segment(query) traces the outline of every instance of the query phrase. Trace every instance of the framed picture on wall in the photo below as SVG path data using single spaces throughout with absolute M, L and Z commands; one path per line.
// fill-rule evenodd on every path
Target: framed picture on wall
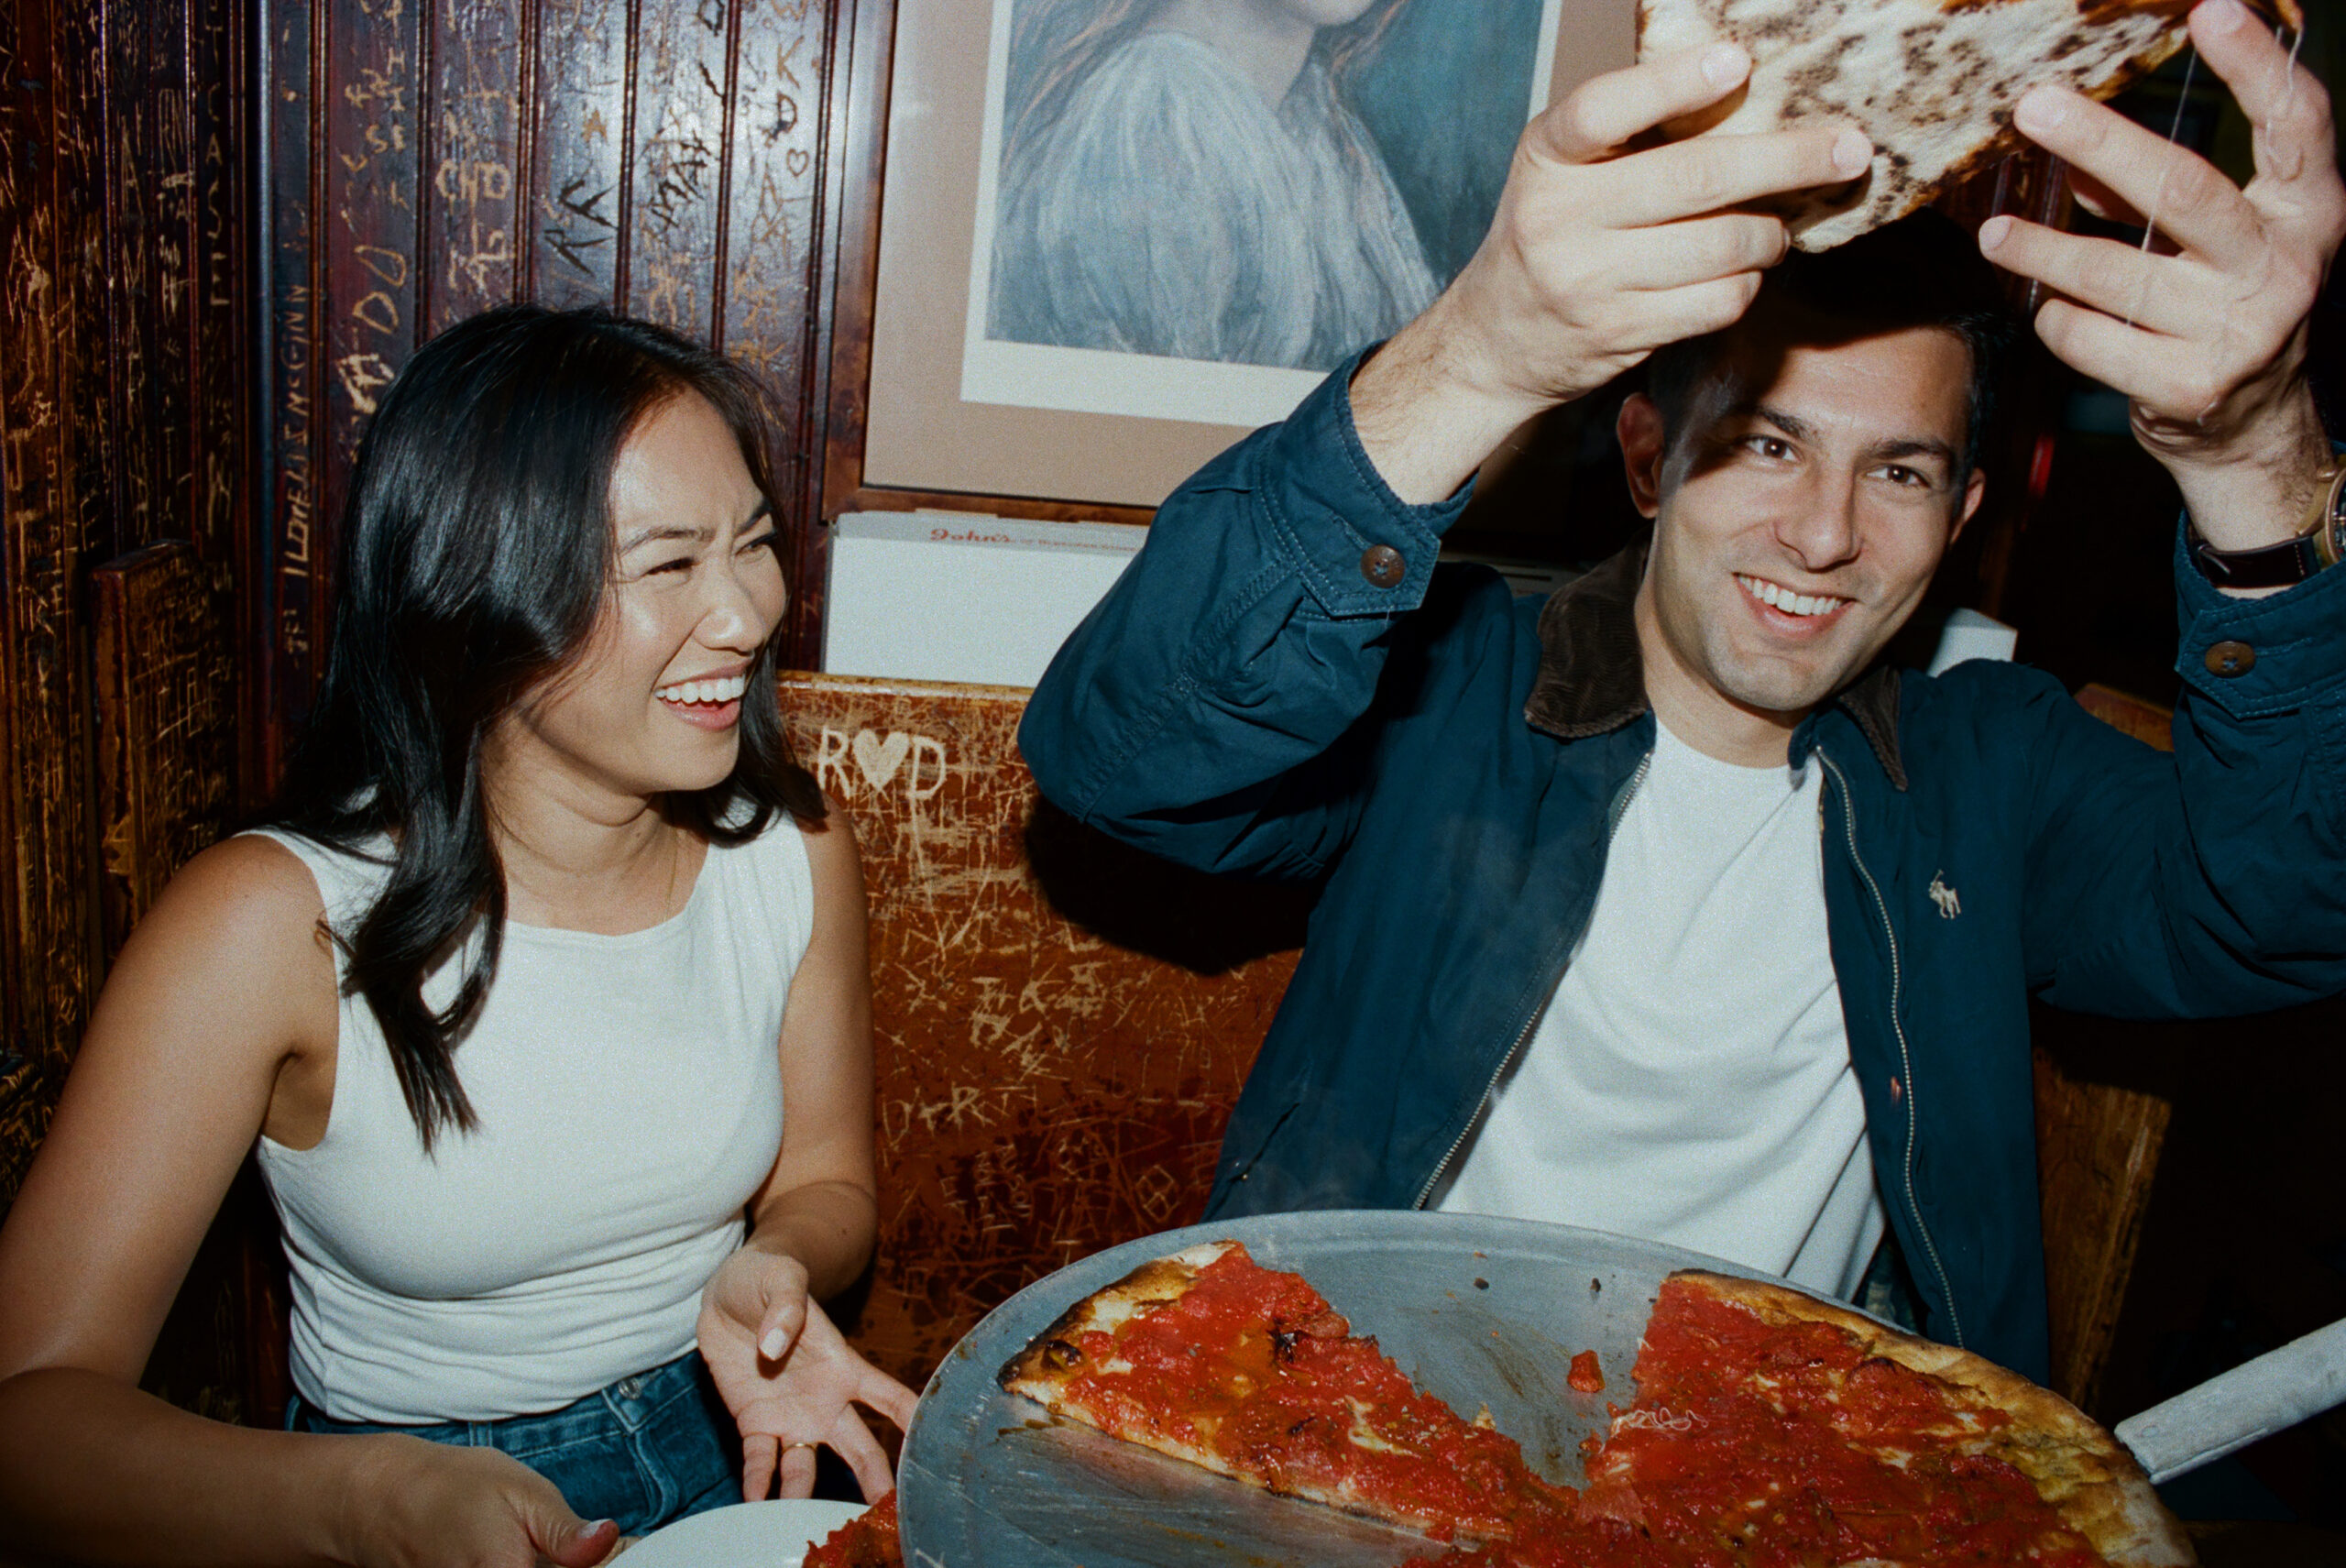
M 1606 0 L 898 0 L 861 487 L 1147 508 L 1244 431 L 1278 420 L 1348 354 L 1409 321 L 1467 261 L 1489 225 L 1520 126 L 1540 106 L 1633 55 L 1633 8 Z

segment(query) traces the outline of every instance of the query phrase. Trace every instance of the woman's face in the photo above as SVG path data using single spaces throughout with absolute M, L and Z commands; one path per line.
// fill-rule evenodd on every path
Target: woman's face
M 685 392 L 644 415 L 620 452 L 609 488 L 616 570 L 589 640 L 576 662 L 552 677 L 500 726 L 510 761 L 524 751 L 603 793 L 635 797 L 707 788 L 723 781 L 736 765 L 742 696 L 750 665 L 778 623 L 787 600 L 774 521 L 744 462 L 732 431 L 709 401 Z

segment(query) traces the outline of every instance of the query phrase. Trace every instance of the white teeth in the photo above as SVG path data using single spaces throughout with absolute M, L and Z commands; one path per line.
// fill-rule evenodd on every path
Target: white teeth
M 1756 598 L 1784 612 L 1803 617 L 1824 615 L 1838 608 L 1844 601 L 1837 597 L 1798 595 L 1767 580 L 1738 574 L 1738 580 Z
M 659 688 L 656 695 L 663 700 L 685 704 L 718 705 L 739 698 L 746 692 L 747 680 L 745 675 L 734 675 L 718 679 L 681 682 Z

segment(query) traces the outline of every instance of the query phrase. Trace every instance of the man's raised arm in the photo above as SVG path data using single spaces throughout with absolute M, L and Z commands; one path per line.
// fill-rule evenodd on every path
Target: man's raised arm
M 1664 343 L 1724 325 L 1741 313 L 1788 243 L 1779 218 L 1719 209 L 1775 192 L 1840 182 L 1865 170 L 1872 149 L 1858 132 L 1825 126 L 1622 151 L 1640 133 L 1723 98 L 1743 81 L 1749 60 L 1735 46 L 1714 46 L 1594 79 L 1531 124 L 1519 144 L 1490 235 L 1451 289 L 1351 377 L 1335 376 L 1285 422 L 1226 452 L 1167 499 L 1136 561 L 1059 652 L 1028 707 L 1020 742 L 1045 793 L 1065 808 L 1160 853 L 1200 866 L 1310 875 L 1342 842 L 1354 808 L 1332 750 L 1372 704 L 1399 618 L 1423 600 L 1441 535 L 1464 506 L 1464 483 L 1509 430 L 1531 414 L 1594 389 Z
M 2305 374 L 2308 320 L 2346 226 L 2329 96 L 2237 0 L 2206 0 L 2190 16 L 2191 37 L 2202 58 L 2230 87 L 2252 126 L 2255 177 L 2241 189 L 2201 159 L 2080 95 L 2055 88 L 2037 88 L 2015 106 L 2019 129 L 2071 164 L 2079 196 L 2092 210 L 2137 226 L 2148 222 L 2176 248 L 2167 256 L 2106 239 L 2076 236 L 2005 216 L 1990 219 L 1979 234 L 1983 252 L 1992 262 L 2046 284 L 2053 295 L 2037 313 L 2036 332 L 2070 366 L 2129 395 L 2135 435 L 2176 479 L 2196 531 L 2216 550 L 2235 553 L 2279 543 L 2304 531 L 2329 451 Z
M 1598 77 L 1533 121 L 1519 142 L 1492 227 L 1476 254 L 1441 298 L 1367 362 L 1351 390 L 1362 442 L 1383 477 L 1405 501 L 1431 502 L 1454 492 L 1512 429 L 1546 409 L 1593 391 L 1664 345 L 1722 329 L 1740 317 L 1757 294 L 1761 272 L 1783 258 L 1789 239 L 1776 216 L 1724 210 L 1770 193 L 1843 182 L 1867 171 L 1874 148 L 1860 130 L 1824 124 L 1770 133 L 1699 137 L 1628 155 L 1621 148 L 1642 132 L 1721 100 L 1749 75 L 1750 58 L 1734 43 L 1716 43 Z

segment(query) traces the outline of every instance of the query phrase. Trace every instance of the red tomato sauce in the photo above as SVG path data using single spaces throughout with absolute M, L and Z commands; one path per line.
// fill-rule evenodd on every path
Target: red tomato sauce
M 1665 1284 L 1635 1367 L 1639 1395 L 1607 1441 L 1589 1444 L 1588 1485 L 1570 1516 L 1552 1518 L 1503 1543 L 1416 1561 L 1409 1568 L 1789 1568 L 1874 1558 L 1920 1565 L 2032 1563 L 2049 1568 L 2090 1568 L 2104 1562 L 2009 1463 L 1963 1447 L 2010 1423 L 2002 1411 L 1981 1411 L 1969 1422 L 1951 1409 L 1937 1381 L 1892 1362 L 1867 1357 L 1855 1338 L 1830 1324 L 1769 1325 L 1738 1307 Z
M 1359 1503 L 1375 1502 L 1417 1519 L 1441 1540 L 1457 1531 L 1477 1539 L 1505 1538 L 1528 1510 L 1568 1507 L 1570 1492 L 1549 1486 L 1528 1468 L 1513 1438 L 1464 1421 L 1443 1402 L 1418 1391 L 1372 1338 L 1362 1338 L 1299 1276 L 1261 1268 L 1236 1247 L 1201 1271 L 1189 1292 L 1109 1332 L 1077 1335 L 1072 1346 L 1080 1360 L 1065 1396 L 1100 1416 L 1107 1429 L 1152 1431 L 1211 1453 L 1238 1472 L 1284 1492 L 1340 1490 Z

